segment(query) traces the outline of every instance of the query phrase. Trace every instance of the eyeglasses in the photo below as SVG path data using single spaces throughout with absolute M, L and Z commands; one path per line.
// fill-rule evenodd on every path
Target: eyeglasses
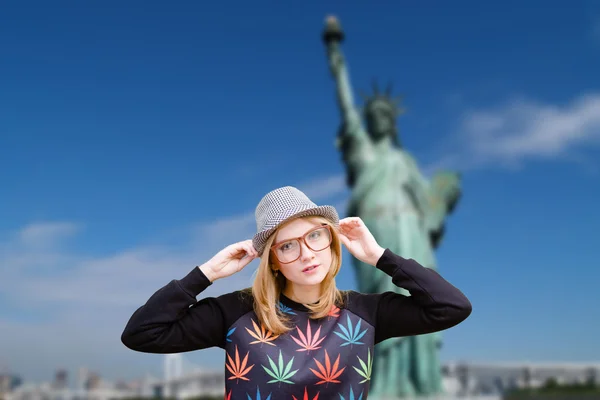
M 300 237 L 285 240 L 272 245 L 270 248 L 277 259 L 280 263 L 285 264 L 291 263 L 300 258 L 301 252 L 301 242 L 305 243 L 307 247 L 313 251 L 319 252 L 329 247 L 332 241 L 332 236 L 331 227 L 328 225 L 323 225 L 310 230 Z

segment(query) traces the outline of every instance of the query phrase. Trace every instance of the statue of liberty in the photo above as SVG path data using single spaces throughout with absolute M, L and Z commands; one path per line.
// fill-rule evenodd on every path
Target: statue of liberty
M 453 172 L 439 172 L 429 181 L 423 176 L 415 160 L 402 146 L 397 134 L 396 119 L 402 111 L 391 96 L 391 87 L 382 93 L 375 84 L 373 94 L 366 97 L 363 110 L 366 130 L 359 111 L 355 105 L 347 67 L 340 46 L 344 36 L 336 17 L 328 17 L 323 37 L 326 47 L 330 69 L 335 81 L 342 121 L 337 140 L 337 145 L 342 154 L 346 169 L 347 183 L 351 190 L 351 196 L 347 212 L 347 216 L 359 216 L 369 228 L 381 246 L 386 247 L 406 258 L 413 258 L 426 267 L 437 269 L 434 251 L 442 239 L 446 216 L 452 212 L 460 196 L 460 179 L 458 174 Z M 439 356 L 441 337 L 440 333 L 429 334 L 388 340 L 376 345 L 369 397 L 376 399 L 435 395 L 443 392 Z M 377 293 L 393 291 L 409 295 L 407 291 L 397 288 L 384 273 L 353 258 L 353 264 L 359 291 L 367 293 Z

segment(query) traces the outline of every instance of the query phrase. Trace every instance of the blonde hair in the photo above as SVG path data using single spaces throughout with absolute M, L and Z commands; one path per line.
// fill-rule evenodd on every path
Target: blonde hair
M 279 298 L 286 284 L 286 278 L 281 274 L 275 275 L 270 250 L 279 229 L 292 221 L 289 221 L 279 227 L 268 239 L 251 289 L 254 300 L 254 310 L 263 325 L 274 334 L 279 335 L 293 329 L 288 325 L 289 321 L 288 316 L 279 310 Z M 337 289 L 335 279 L 341 267 L 342 244 L 337 232 L 336 226 L 330 221 L 322 217 L 303 217 L 328 225 L 332 228 L 332 242 L 330 246 L 332 254 L 332 261 L 328 272 L 321 284 L 322 294 L 315 304 L 303 304 L 310 312 L 308 316 L 312 319 L 318 319 L 327 316 L 334 305 L 340 305 L 344 302 L 342 292 Z

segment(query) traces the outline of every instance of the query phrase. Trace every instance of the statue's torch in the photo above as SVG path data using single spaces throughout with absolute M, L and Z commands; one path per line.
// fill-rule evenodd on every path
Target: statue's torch
M 327 46 L 331 43 L 341 43 L 344 39 L 344 34 L 340 24 L 338 20 L 335 16 L 328 16 L 325 21 L 325 28 L 322 36 L 324 41 Z
M 338 78 L 342 69 L 344 68 L 344 60 L 339 45 L 344 39 L 344 33 L 338 19 L 334 16 L 330 16 L 326 18 L 324 30 L 322 34 L 322 38 L 325 44 L 330 68 L 334 77 Z

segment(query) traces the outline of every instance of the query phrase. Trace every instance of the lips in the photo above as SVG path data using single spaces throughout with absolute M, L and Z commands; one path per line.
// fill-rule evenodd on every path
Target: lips
M 307 267 L 302 270 L 302 272 L 307 272 L 312 270 L 318 267 L 320 265 L 316 264 L 314 265 L 312 265 Z

